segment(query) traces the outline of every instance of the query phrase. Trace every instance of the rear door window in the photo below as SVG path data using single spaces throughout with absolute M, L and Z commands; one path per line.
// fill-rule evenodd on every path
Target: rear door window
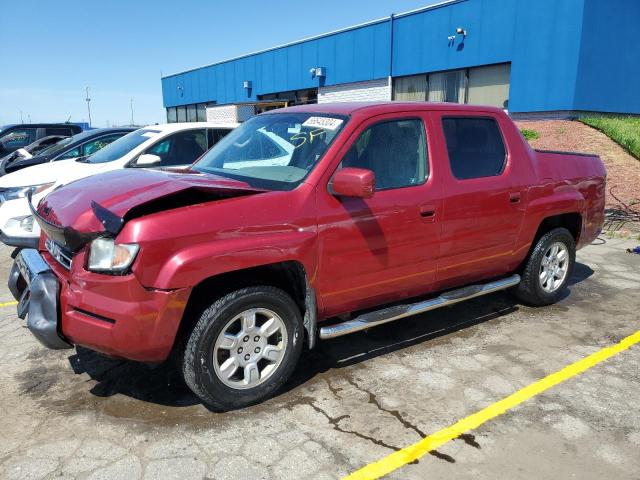
M 445 117 L 442 121 L 450 165 L 454 177 L 461 180 L 497 176 L 501 175 L 505 167 L 506 161 L 506 151 L 499 127 L 495 119 L 474 117 Z

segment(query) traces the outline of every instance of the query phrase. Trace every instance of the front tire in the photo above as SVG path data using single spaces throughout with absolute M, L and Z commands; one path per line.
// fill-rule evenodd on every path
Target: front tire
M 184 379 L 189 388 L 207 405 L 216 410 L 233 410 L 257 403 L 269 397 L 286 382 L 293 371 L 301 354 L 303 343 L 303 324 L 299 308 L 290 296 L 278 288 L 267 286 L 258 286 L 239 289 L 224 296 L 205 309 L 192 331 L 186 345 L 182 367 Z
M 574 238 L 566 228 L 555 228 L 545 234 L 539 239 L 526 262 L 522 275 L 522 279 L 515 291 L 517 297 L 525 303 L 535 306 L 545 306 L 558 302 L 572 274 L 575 263 L 576 248 Z

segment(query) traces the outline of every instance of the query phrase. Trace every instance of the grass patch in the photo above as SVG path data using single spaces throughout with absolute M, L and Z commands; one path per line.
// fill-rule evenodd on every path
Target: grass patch
M 530 141 L 535 140 L 540 138 L 540 135 L 536 130 L 524 128 L 520 130 L 522 134 L 527 141 Z
M 640 117 L 622 116 L 595 116 L 591 117 L 583 117 L 578 120 L 601 131 L 621 146 L 636 158 L 640 159 Z

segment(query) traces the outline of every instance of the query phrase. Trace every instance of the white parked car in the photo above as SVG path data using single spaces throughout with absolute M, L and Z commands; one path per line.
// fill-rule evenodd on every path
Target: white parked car
M 0 178 L 0 241 L 10 246 L 25 248 L 37 248 L 41 229 L 34 220 L 26 200 L 27 192 L 32 191 L 32 202 L 35 206 L 42 198 L 55 189 L 70 182 L 99 173 L 122 168 L 134 168 L 138 167 L 157 168 L 184 167 L 190 165 L 207 150 L 239 124 L 219 124 L 198 122 L 196 123 L 176 123 L 150 126 L 141 128 L 122 137 L 90 156 L 85 158 L 60 161 L 33 166 L 6 175 Z

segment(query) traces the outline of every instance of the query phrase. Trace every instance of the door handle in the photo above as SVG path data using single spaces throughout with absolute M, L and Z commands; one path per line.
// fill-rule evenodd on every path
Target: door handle
M 420 215 L 422 217 L 426 219 L 427 220 L 434 221 L 436 214 L 436 207 L 433 205 L 421 205 L 419 209 Z
M 513 192 L 509 194 L 509 201 L 511 204 L 515 204 L 519 203 L 521 199 L 521 195 L 520 192 Z

